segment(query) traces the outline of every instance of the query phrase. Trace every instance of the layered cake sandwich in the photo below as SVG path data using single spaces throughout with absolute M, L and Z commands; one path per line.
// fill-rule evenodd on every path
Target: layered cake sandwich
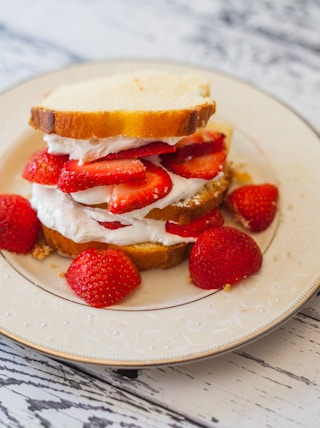
M 217 214 L 217 208 L 222 203 L 230 181 L 227 157 L 232 131 L 231 127 L 213 122 L 211 118 L 215 111 L 215 102 L 210 93 L 210 84 L 203 74 L 177 73 L 148 69 L 107 75 L 99 78 L 58 87 L 46 95 L 40 103 L 32 108 L 30 123 L 34 128 L 43 132 L 45 147 L 31 157 L 23 173 L 24 178 L 32 183 L 31 203 L 41 223 L 45 241 L 52 249 L 65 256 L 74 257 L 84 249 L 93 248 L 120 248 L 130 256 L 139 269 L 164 268 L 175 266 L 188 257 L 196 237 L 192 231 L 192 225 L 197 221 L 210 222 Z

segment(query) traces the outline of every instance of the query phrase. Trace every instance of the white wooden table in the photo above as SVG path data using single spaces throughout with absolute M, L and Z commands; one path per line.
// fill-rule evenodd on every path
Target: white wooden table
M 320 298 L 319 294 L 290 320 L 281 327 L 250 345 L 218 357 L 183 365 L 155 367 L 126 371 L 100 366 L 58 361 L 12 341 L 4 336 L 0 337 L 0 427 L 98 427 L 117 426 L 144 427 L 301 427 L 314 428 L 319 426 L 320 412 Z M 320 132 L 320 0 L 262 0 L 258 1 L 216 0 L 199 0 L 192 2 L 185 0 L 105 0 L 57 0 L 53 2 L 37 0 L 0 1 L 0 89 L 5 90 L 26 79 L 76 62 L 106 59 L 140 58 L 172 60 L 208 67 L 239 77 L 274 95 L 304 117 L 316 130 Z

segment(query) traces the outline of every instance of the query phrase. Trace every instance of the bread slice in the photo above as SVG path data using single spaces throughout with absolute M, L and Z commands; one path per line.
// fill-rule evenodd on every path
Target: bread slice
M 197 128 L 204 127 L 211 116 L 215 111 L 215 102 L 210 96 L 210 86 L 208 80 L 201 75 L 187 73 L 179 74 L 149 69 L 111 75 L 83 82 L 58 87 L 47 95 L 40 104 L 31 109 L 30 125 L 46 133 L 54 133 L 63 137 L 79 139 L 104 138 L 120 135 L 143 138 L 154 138 L 177 137 L 192 134 Z
M 146 270 L 156 268 L 164 269 L 173 267 L 179 264 L 185 259 L 189 257 L 192 246 L 190 243 L 181 243 L 169 246 L 166 246 L 160 243 L 156 243 L 148 242 L 118 247 L 117 245 L 100 242 L 95 242 L 77 243 L 62 235 L 57 231 L 50 229 L 43 225 L 42 228 L 45 241 L 48 246 L 62 255 L 68 257 L 76 257 L 80 252 L 89 248 L 105 249 L 110 248 L 119 248 L 130 256 L 139 270 Z

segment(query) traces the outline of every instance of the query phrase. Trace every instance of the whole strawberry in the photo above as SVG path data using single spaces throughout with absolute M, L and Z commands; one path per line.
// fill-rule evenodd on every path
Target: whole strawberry
M 228 226 L 208 229 L 199 236 L 192 249 L 189 260 L 189 269 L 192 282 L 198 287 L 205 289 L 218 289 L 223 287 L 228 284 L 233 284 L 259 271 L 262 264 L 262 253 L 256 242 L 247 234 L 236 228 Z
M 236 214 L 236 217 L 244 227 L 253 232 L 259 232 L 267 229 L 274 219 L 277 209 L 277 204 L 279 196 L 278 188 L 272 184 L 266 183 L 264 184 L 252 184 L 243 186 L 236 189 L 228 195 L 226 203 L 229 209 Z
M 115 304 L 121 300 L 141 283 L 141 278 L 138 270 L 133 262 L 125 253 L 120 250 L 114 249 L 99 250 L 93 248 L 83 251 L 73 260 L 66 273 L 66 281 L 79 297 L 83 299 L 90 305 L 96 307 L 100 307 L 109 306 Z
M 26 198 L 16 194 L 2 194 L 0 197 L 0 248 L 17 253 L 28 253 L 37 241 L 40 229 L 40 223 L 35 212 Z

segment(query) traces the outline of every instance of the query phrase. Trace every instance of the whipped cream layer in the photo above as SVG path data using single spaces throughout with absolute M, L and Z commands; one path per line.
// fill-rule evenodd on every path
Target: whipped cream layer
M 99 186 L 70 194 L 66 194 L 54 186 L 46 186 L 34 183 L 32 187 L 32 193 L 31 204 L 36 211 L 39 219 L 45 226 L 56 231 L 75 242 L 80 243 L 94 241 L 110 243 L 118 245 L 129 245 L 146 242 L 152 242 L 161 243 L 168 246 L 184 242 L 193 242 L 195 238 L 187 238 L 165 232 L 165 221 L 144 218 L 152 209 L 157 208 L 161 209 L 170 205 L 180 204 L 194 196 L 208 181 L 201 179 L 187 179 L 167 171 L 173 183 L 172 189 L 168 195 L 143 208 L 135 210 L 122 214 L 112 214 L 108 210 L 92 206 L 108 202 L 112 191 L 112 186 Z M 156 140 L 121 137 L 114 137 L 103 139 L 79 140 L 63 137 L 53 134 L 43 136 L 51 153 L 58 154 L 68 154 L 71 159 L 75 159 L 82 163 L 98 159 L 110 153 L 130 148 L 142 146 Z M 113 222 L 118 221 L 128 226 L 112 230 L 103 226 L 98 222 Z M 171 145 L 175 144 L 181 137 L 161 140 Z M 148 158 L 152 163 L 160 165 L 159 156 L 153 156 Z M 223 170 L 214 179 L 219 181 L 224 175 Z
M 143 208 L 126 213 L 121 215 L 125 218 L 143 219 L 153 208 L 157 208 L 162 209 L 169 205 L 173 205 L 184 199 L 189 199 L 203 187 L 207 181 L 200 179 L 187 179 L 167 171 L 173 183 L 172 190 L 166 196 Z M 98 186 L 93 188 L 82 191 L 71 193 L 72 198 L 79 203 L 89 205 L 96 205 L 104 203 L 108 203 L 111 194 L 112 186 Z M 216 178 L 218 181 L 223 175 L 223 171 Z
M 146 242 L 157 242 L 166 245 L 172 245 L 183 242 L 193 242 L 194 238 L 187 238 L 167 233 L 165 229 L 165 221 L 144 218 L 153 208 L 163 208 L 169 205 L 177 203 L 183 199 L 189 199 L 203 187 L 206 181 L 199 179 L 187 179 L 168 172 L 173 182 L 173 187 L 171 192 L 163 198 L 143 208 L 131 211 L 124 214 L 112 214 L 108 210 L 89 206 L 108 201 L 112 186 L 99 186 L 69 195 L 52 186 L 46 186 L 34 183 L 32 187 L 32 193 L 31 204 L 37 212 L 39 220 L 47 227 L 56 231 L 75 242 L 86 242 L 95 241 L 111 243 L 118 245 L 128 245 Z M 129 226 L 122 228 L 111 230 L 104 227 L 98 222 L 112 222 L 117 221 Z M 216 177 L 217 180 L 223 177 L 223 172 Z
M 184 238 L 166 232 L 165 227 L 165 222 L 149 219 L 137 219 L 132 216 L 117 215 L 113 215 L 104 209 L 94 208 L 87 206 L 83 206 L 74 201 L 71 196 L 53 187 L 48 187 L 34 183 L 32 186 L 32 195 L 31 204 L 37 211 L 38 217 L 43 224 L 49 228 L 57 231 L 66 237 L 77 243 L 95 241 L 117 244 L 115 245 L 129 245 L 144 242 L 157 242 L 168 246 L 183 242 L 194 242 L 193 238 Z M 107 221 L 121 221 L 122 224 L 128 224 L 128 226 L 111 231 L 98 223 Z
M 88 140 L 75 139 L 62 137 L 56 134 L 45 134 L 43 138 L 48 147 L 48 152 L 52 154 L 68 154 L 71 160 L 79 160 L 79 164 L 81 165 L 86 162 L 90 162 L 103 157 L 111 153 L 116 153 L 120 151 L 133 148 L 137 148 L 156 141 L 160 141 L 160 139 L 133 138 L 131 137 L 120 136 L 105 138 L 95 138 Z M 161 141 L 174 146 L 182 137 L 161 138 Z

